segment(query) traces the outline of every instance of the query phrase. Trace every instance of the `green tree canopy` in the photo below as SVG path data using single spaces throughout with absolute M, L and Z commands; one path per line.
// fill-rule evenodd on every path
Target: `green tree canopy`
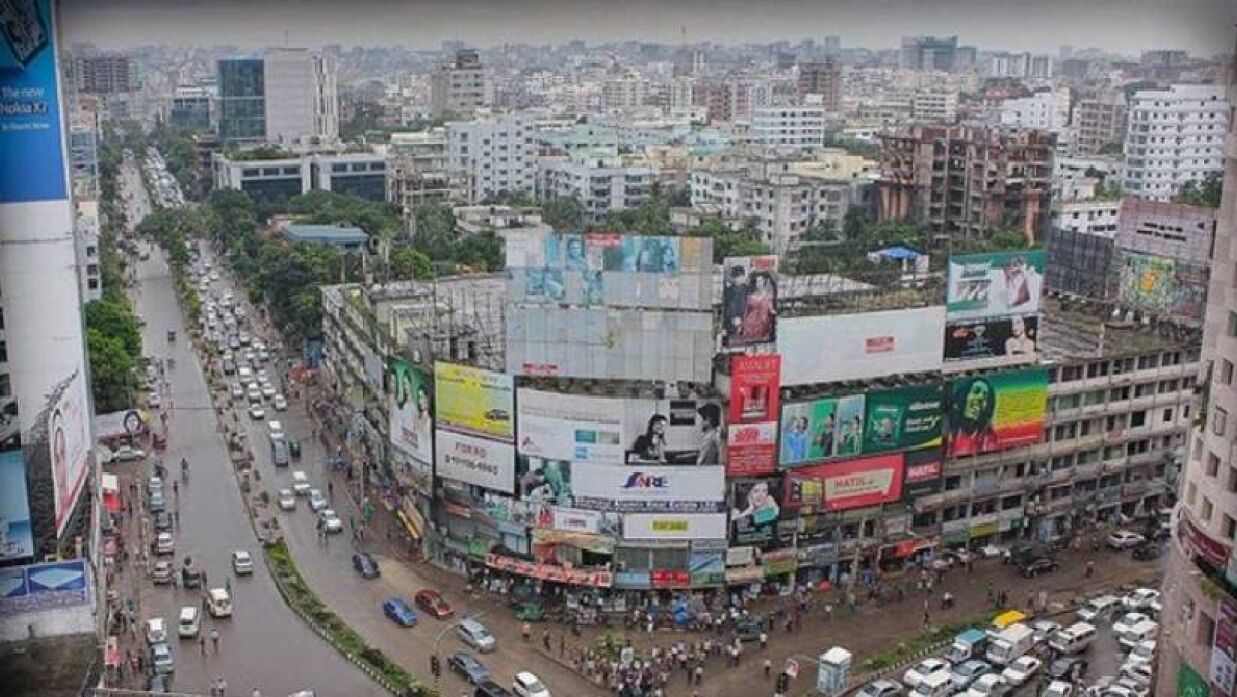
M 1223 178 L 1221 173 L 1216 172 L 1207 175 L 1202 182 L 1190 181 L 1184 184 L 1173 201 L 1177 203 L 1215 208 L 1219 208 L 1221 203 L 1222 195 Z
M 109 338 L 119 339 L 124 350 L 130 356 L 136 358 L 141 355 L 141 333 L 136 317 L 126 304 L 107 300 L 96 300 L 85 304 L 85 317 L 87 330 L 96 329 Z
M 87 329 L 87 349 L 92 381 L 92 391 L 96 410 L 101 413 L 116 411 L 130 407 L 132 403 L 135 363 L 126 351 L 123 341 L 119 338 L 109 336 L 97 329 Z
M 568 197 L 554 199 L 545 203 L 542 208 L 542 217 L 544 222 L 556 230 L 562 232 L 574 232 L 582 229 L 584 225 L 584 208 L 577 199 Z

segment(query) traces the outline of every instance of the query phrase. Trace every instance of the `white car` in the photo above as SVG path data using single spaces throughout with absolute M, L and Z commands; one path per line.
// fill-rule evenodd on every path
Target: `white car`
M 1128 594 L 1123 598 L 1122 603 L 1126 609 L 1131 611 L 1148 610 L 1159 601 L 1161 594 L 1159 590 L 1148 588 L 1138 588 Z
M 263 408 L 260 404 L 255 403 L 250 405 L 248 412 L 251 419 L 257 420 L 261 420 L 265 418 L 265 412 Z
M 1131 681 L 1143 687 L 1149 686 L 1151 683 L 1153 671 L 1151 664 L 1144 662 L 1127 663 L 1121 667 L 1120 677 Z
M 301 470 L 296 470 L 291 473 L 292 489 L 296 495 L 306 495 L 310 493 L 311 487 L 307 476 L 305 472 Z
M 314 489 L 309 490 L 309 505 L 312 511 L 317 512 L 328 507 L 329 503 L 327 499 L 320 490 Z
M 277 411 L 285 411 L 288 406 L 286 399 L 283 394 L 275 394 L 272 402 L 273 408 Z
M 1036 620 L 1030 624 L 1033 634 L 1034 642 L 1037 644 L 1045 642 L 1050 637 L 1062 628 L 1059 623 L 1049 620 Z
M 245 392 L 243 388 L 237 383 L 232 383 L 230 390 L 231 396 L 235 399 L 240 399 L 245 396 Z
M 277 420 L 272 420 L 268 422 L 268 435 L 273 440 L 282 438 L 285 436 L 281 422 Z
M 1021 686 L 1026 683 L 1035 676 L 1042 666 L 1041 660 L 1029 655 L 1024 655 L 1013 662 L 1002 671 L 1001 676 L 1013 686 Z
M 257 403 L 262 401 L 262 394 L 260 389 L 252 384 L 247 390 L 246 394 L 249 401 L 253 403 Z
M 128 445 L 124 445 L 112 452 L 110 461 L 123 462 L 135 461 L 144 459 L 147 455 L 141 450 Z
M 171 555 L 175 553 L 175 541 L 171 533 L 167 532 L 159 532 L 155 541 L 155 553 L 158 555 Z
M 1147 614 L 1136 612 L 1129 612 L 1114 621 L 1112 625 L 1112 631 L 1117 637 L 1121 637 L 1128 633 L 1137 625 L 1146 621 L 1151 621 L 1151 617 Z
M 917 686 L 929 675 L 940 672 L 949 673 L 950 667 L 946 661 L 935 658 L 928 658 L 907 670 L 903 675 L 902 682 L 908 689 L 912 689 Z
M 1072 684 L 1062 681 L 1054 680 L 1047 686 L 1041 694 L 1041 697 L 1073 697 L 1074 693 L 1074 688 Z
M 1149 665 L 1155 661 L 1156 644 L 1156 640 L 1146 640 L 1138 643 L 1133 646 L 1126 659 L 1126 664 L 1144 663 Z
M 254 564 L 253 559 L 249 552 L 244 550 L 234 550 L 231 556 L 231 560 L 234 571 L 238 576 L 243 575 L 251 575 L 254 570 Z
M 273 399 L 277 393 L 274 387 L 268 383 L 260 388 L 262 396 L 266 399 Z
M 1116 550 L 1122 550 L 1136 546 L 1145 540 L 1145 536 L 1126 530 L 1117 530 L 1109 534 L 1106 543 L 1109 548 Z
M 318 519 L 328 533 L 341 533 L 343 528 L 341 520 L 334 510 L 328 508 L 318 512 Z
M 550 692 L 539 679 L 535 674 L 527 671 L 522 671 L 517 673 L 512 685 L 513 691 L 518 697 L 551 697 Z
M 289 489 L 281 489 L 278 493 L 278 505 L 281 510 L 290 511 L 296 509 L 296 499 L 294 493 Z
M 969 697 L 1001 697 L 1010 693 L 1010 686 L 1001 675 L 994 673 L 990 673 L 979 676 L 973 683 L 972 681 L 965 694 Z

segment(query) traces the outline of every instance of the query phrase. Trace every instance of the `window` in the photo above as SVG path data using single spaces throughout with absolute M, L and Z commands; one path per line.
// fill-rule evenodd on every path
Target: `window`
M 1226 484 L 1226 488 L 1229 493 L 1237 493 L 1237 468 L 1229 467 L 1228 474 L 1228 480 Z
M 1192 506 L 1197 498 L 1197 484 L 1191 480 L 1187 485 L 1186 496 L 1186 504 Z
M 1218 436 L 1224 436 L 1227 424 L 1227 411 L 1221 407 L 1215 406 L 1213 411 L 1212 426 L 1212 433 Z
M 1220 463 L 1220 458 L 1214 453 L 1209 452 L 1207 455 L 1206 470 L 1207 476 L 1212 477 L 1218 476 L 1218 471 Z
M 1130 428 L 1136 428 L 1141 427 L 1146 425 L 1146 411 L 1144 410 L 1130 413 Z
M 1210 521 L 1214 511 L 1214 507 L 1212 501 L 1206 496 L 1204 495 L 1200 509 L 1200 517 L 1205 521 Z
M 1234 368 L 1234 364 L 1227 359 L 1221 359 L 1220 368 L 1217 376 L 1218 380 L 1221 384 L 1228 385 L 1232 384 Z
M 1162 413 L 1162 421 L 1166 423 L 1172 421 L 1173 417 L 1173 408 L 1165 408 Z
M 1221 533 L 1223 537 L 1231 541 L 1237 536 L 1237 521 L 1231 516 L 1227 514 L 1223 514 L 1221 528 Z
M 1227 335 L 1231 337 L 1237 337 L 1237 312 L 1229 311 L 1228 318 Z

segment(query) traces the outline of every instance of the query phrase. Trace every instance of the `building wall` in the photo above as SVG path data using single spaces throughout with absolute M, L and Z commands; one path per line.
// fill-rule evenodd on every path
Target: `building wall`
M 1166 202 L 1177 194 L 1186 182 L 1204 180 L 1208 174 L 1223 172 L 1223 142 L 1230 115 L 1230 108 L 1222 86 L 1202 85 L 1172 85 L 1169 89 L 1139 91 L 1134 94 L 1129 107 L 1129 123 L 1124 145 L 1126 168 L 1123 187 L 1126 194 Z
M 257 142 L 266 139 L 265 73 L 262 59 L 250 58 L 224 59 L 218 62 L 219 112 L 218 130 L 220 139 L 225 142 Z
M 532 194 L 535 187 L 534 136 L 532 126 L 520 116 L 508 114 L 467 122 L 452 122 L 447 125 L 448 165 L 453 173 L 469 180 L 468 201 L 476 203 L 504 192 Z

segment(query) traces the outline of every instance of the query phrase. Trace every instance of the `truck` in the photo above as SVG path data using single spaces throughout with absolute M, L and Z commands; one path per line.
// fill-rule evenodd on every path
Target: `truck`
M 1024 623 L 1019 622 L 1008 626 L 997 634 L 987 646 L 986 657 L 989 662 L 999 666 L 1007 665 L 1028 652 L 1034 646 L 1034 631 Z
M 945 658 L 953 664 L 957 665 L 972 659 L 981 658 L 987 644 L 988 638 L 985 633 L 977 629 L 969 629 L 958 634 L 945 654 Z

